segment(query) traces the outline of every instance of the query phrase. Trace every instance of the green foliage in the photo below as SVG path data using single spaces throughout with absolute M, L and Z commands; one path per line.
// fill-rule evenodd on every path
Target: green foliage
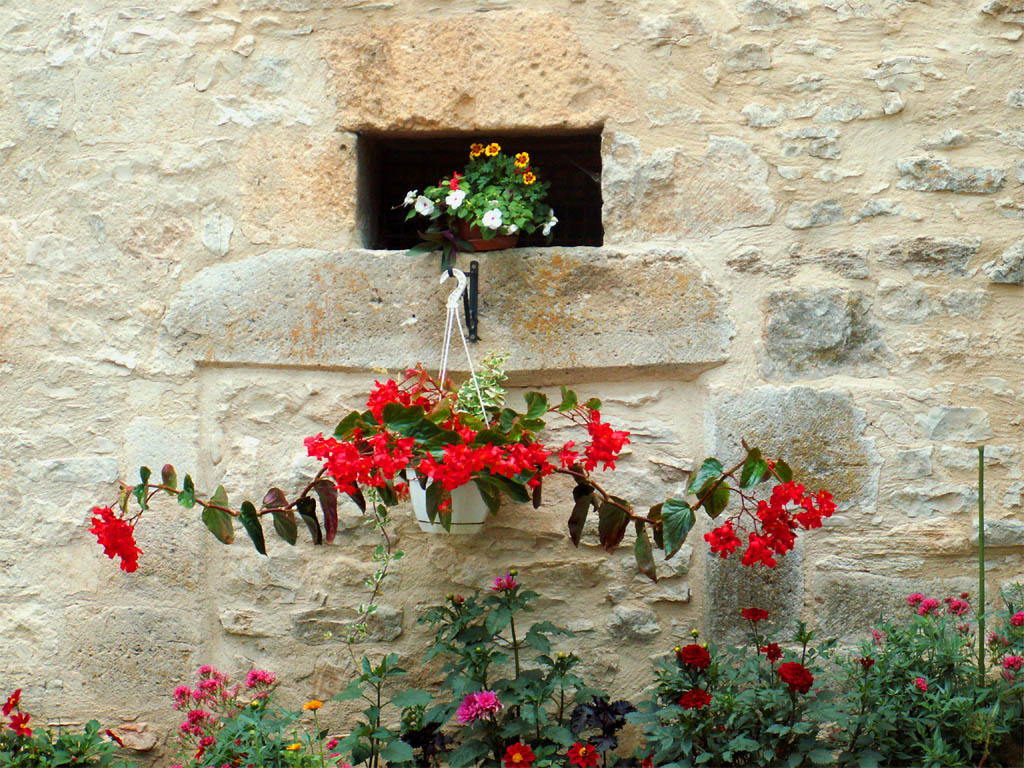
M 90 720 L 79 733 L 66 728 L 46 729 L 34 728 L 32 737 L 16 735 L 13 730 L 0 730 L 0 766 L 7 768 L 54 768 L 72 766 L 85 766 L 89 768 L 129 768 L 135 764 L 119 757 L 117 744 L 105 737 L 98 721 Z
M 483 360 L 478 371 L 459 388 L 456 399 L 455 410 L 471 414 L 484 421 L 489 421 L 488 412 L 498 413 L 504 405 L 507 392 L 502 384 L 508 379 L 503 368 L 507 355 L 491 352 Z M 477 386 L 486 411 L 481 412 L 480 399 L 477 394 Z

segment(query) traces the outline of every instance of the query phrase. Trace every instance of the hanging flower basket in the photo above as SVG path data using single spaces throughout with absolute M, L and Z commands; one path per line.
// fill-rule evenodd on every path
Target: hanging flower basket
M 409 477 L 409 492 L 415 517 L 421 530 L 430 533 L 447 533 L 469 535 L 477 533 L 482 529 L 488 514 L 488 507 L 475 482 L 470 482 L 451 491 L 451 511 L 450 528 L 447 532 L 440 521 L 432 522 L 428 512 L 427 489 L 421 487 L 414 472 L 407 470 Z M 428 487 L 433 483 L 428 479 L 426 483 Z

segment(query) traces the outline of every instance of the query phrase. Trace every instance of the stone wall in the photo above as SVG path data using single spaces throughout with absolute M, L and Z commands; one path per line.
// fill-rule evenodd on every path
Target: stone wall
M 627 551 L 608 557 L 590 541 L 574 551 L 565 534 L 566 505 L 553 493 L 543 509 L 507 508 L 471 543 L 424 535 L 403 516 L 396 531 L 406 555 L 362 653 L 391 648 L 414 660 L 426 645 L 415 621 L 422 607 L 447 592 L 472 590 L 513 565 L 544 594 L 544 612 L 574 629 L 596 682 L 633 694 L 646 683 L 649 660 L 697 626 L 717 638 L 735 629 L 735 608 L 755 600 L 850 640 L 909 591 L 973 589 L 976 443 L 988 443 L 989 586 L 1023 576 L 1021 401 L 1024 397 L 1024 129 L 1024 4 L 1019 0 L 643 0 L 451 0 L 195 0 L 57 3 L 9 0 L 0 4 L 0 380 L 5 417 L 0 425 L 0 688 L 21 686 L 35 711 L 74 720 L 97 716 L 136 727 L 135 742 L 166 763 L 171 689 L 204 662 L 241 674 L 253 664 L 279 672 L 287 701 L 330 695 L 347 684 L 353 661 L 336 636 L 362 600 L 373 538 L 354 509 L 345 509 L 337 545 L 322 550 L 270 541 L 271 558 L 213 541 L 193 515 L 166 503 L 140 524 L 141 570 L 128 576 L 102 556 L 86 526 L 90 505 L 110 498 L 115 478 L 133 479 L 138 465 L 172 462 L 208 490 L 223 482 L 235 499 L 298 484 L 314 470 L 300 443 L 356 404 L 379 366 L 395 370 L 439 351 L 443 296 L 430 258 L 361 250 L 357 159 L 360 132 L 603 129 L 604 248 L 521 250 L 486 256 L 479 358 L 490 348 L 508 349 L 516 387 L 572 385 L 605 398 L 608 418 L 633 431 L 635 443 L 607 485 L 642 502 L 663 498 L 706 453 L 736 457 L 741 436 L 780 453 L 842 501 L 839 515 L 803 540 L 779 570 L 752 578 L 707 557 L 698 533 L 655 586 L 638 577 Z M 436 679 L 435 668 L 416 668 L 419 683 Z

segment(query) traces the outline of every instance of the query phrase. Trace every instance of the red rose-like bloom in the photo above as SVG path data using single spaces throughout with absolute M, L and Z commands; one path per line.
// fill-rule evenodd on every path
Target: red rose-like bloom
M 19 688 L 14 691 L 9 697 L 4 705 L 3 704 L 2 712 L 4 716 L 9 716 L 12 710 L 16 709 L 19 705 L 20 701 L 21 689 Z
M 129 573 L 138 570 L 138 556 L 143 552 L 137 547 L 133 534 L 133 525 L 115 515 L 110 507 L 93 507 L 92 511 L 94 515 L 90 532 L 96 535 L 98 541 L 104 548 L 105 554 L 112 559 L 116 556 L 121 558 L 121 569 Z
M 520 743 L 516 743 L 509 746 L 506 751 L 504 757 L 505 768 L 529 768 L 536 757 L 530 746 Z
M 576 742 L 568 751 L 569 762 L 573 765 L 579 766 L 582 768 L 595 768 L 598 763 L 598 754 L 596 749 L 592 745 Z
M 701 671 L 707 669 L 711 662 L 711 658 L 707 649 L 695 643 L 692 643 L 679 649 L 677 653 L 677 657 L 680 662 L 685 665 Z
M 1018 627 L 1024 626 L 1024 611 L 1018 611 L 1011 617 L 1010 621 L 1011 625 Z
M 31 717 L 28 713 L 16 712 L 11 717 L 11 722 L 9 726 L 18 736 L 23 736 L 32 737 L 32 730 L 26 726 Z
M 754 608 L 747 608 L 740 611 L 743 617 L 748 620 L 755 623 L 768 618 L 769 614 L 766 610 Z
M 802 665 L 796 662 L 788 662 L 781 665 L 778 670 L 780 679 L 788 685 L 792 692 L 807 693 L 810 689 L 813 683 L 814 679 L 810 672 Z
M 680 698 L 678 703 L 684 709 L 688 710 L 697 709 L 701 709 L 707 706 L 711 703 L 712 697 L 707 691 L 699 688 L 695 688 L 684 693 Z
M 759 648 L 759 652 L 765 654 L 767 659 L 772 663 L 776 662 L 783 656 L 783 652 L 779 645 L 773 642 Z

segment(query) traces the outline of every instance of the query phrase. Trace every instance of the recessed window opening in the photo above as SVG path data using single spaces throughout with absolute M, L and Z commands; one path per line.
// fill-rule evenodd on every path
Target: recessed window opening
M 399 251 L 411 247 L 420 241 L 416 231 L 424 227 L 424 219 L 417 217 L 405 222 L 407 209 L 400 208 L 407 191 L 437 184 L 440 179 L 449 177 L 453 171 L 461 172 L 467 162 L 470 143 L 497 141 L 506 152 L 528 151 L 532 163 L 551 184 L 547 200 L 559 219 L 550 244 L 561 246 L 599 246 L 603 244 L 600 133 L 599 129 L 590 132 L 554 134 L 482 132 L 423 137 L 382 134 L 361 134 L 359 138 L 359 158 L 360 222 L 364 247 Z M 518 247 L 541 247 L 548 244 L 538 230 L 532 235 L 522 234 Z

